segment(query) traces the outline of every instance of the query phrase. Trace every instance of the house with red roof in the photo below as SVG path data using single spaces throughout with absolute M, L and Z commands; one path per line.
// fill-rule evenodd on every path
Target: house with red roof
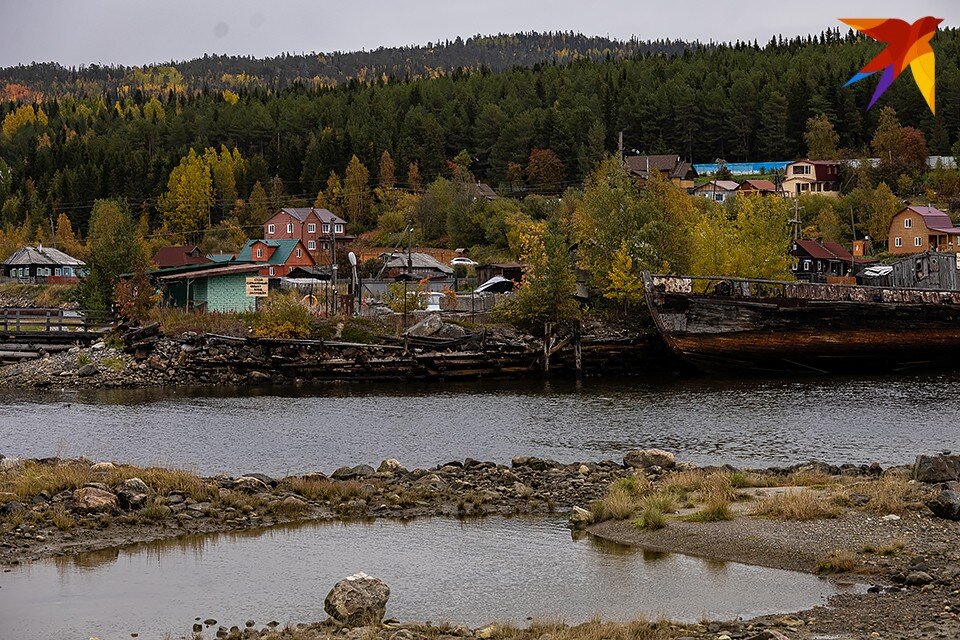
M 795 197 L 806 194 L 830 196 L 839 196 L 839 177 L 840 163 L 836 161 L 822 161 L 798 160 L 787 165 L 785 169 L 785 177 L 782 183 L 783 194 L 788 197 Z
M 213 261 L 203 254 L 196 245 L 177 245 L 162 247 L 153 255 L 152 262 L 160 269 L 188 266 L 208 263 Z
M 960 252 L 960 227 L 956 226 L 947 213 L 931 206 L 918 206 L 909 204 L 892 218 L 888 231 L 888 251 L 893 254 L 910 254 L 930 251 L 951 252 Z
M 860 257 L 856 257 L 845 247 L 839 243 L 808 239 L 809 240 L 795 240 L 792 246 L 791 253 L 796 259 L 793 269 L 794 276 L 798 280 L 812 282 L 826 282 L 832 278 L 841 278 L 849 276 L 855 264 L 869 263 L 873 261 Z

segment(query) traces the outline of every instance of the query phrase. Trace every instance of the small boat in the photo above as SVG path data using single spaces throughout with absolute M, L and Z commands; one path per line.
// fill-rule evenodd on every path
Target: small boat
M 646 299 L 652 318 L 668 347 L 701 371 L 713 373 L 773 373 L 796 372 L 820 373 L 904 371 L 921 368 L 960 368 L 960 291 L 954 291 L 780 281 L 718 277 L 660 275 L 643 273 Z

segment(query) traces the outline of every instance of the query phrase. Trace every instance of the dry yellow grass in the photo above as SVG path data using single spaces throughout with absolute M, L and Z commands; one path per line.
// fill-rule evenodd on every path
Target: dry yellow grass
M 839 483 L 841 478 L 819 471 L 796 471 L 781 478 L 777 486 L 796 486 L 800 487 L 827 486 Z
M 912 510 L 920 509 L 923 505 L 924 493 L 922 488 L 905 477 L 891 474 L 883 476 L 874 480 L 861 481 L 850 484 L 845 487 L 845 495 L 862 494 L 870 498 L 863 509 L 880 515 L 895 514 L 902 515 Z
M 44 490 L 53 495 L 66 490 L 74 490 L 92 482 L 100 482 L 111 486 L 134 477 L 139 477 L 153 490 L 161 494 L 179 492 L 198 500 L 210 500 L 214 489 L 193 473 L 176 469 L 144 468 L 122 465 L 106 471 L 93 471 L 86 462 L 71 461 L 58 464 L 46 464 L 28 463 L 0 475 L 0 493 L 8 492 L 22 499 L 32 498 Z
M 547 637 L 557 640 L 665 640 L 673 636 L 669 631 L 669 624 L 642 620 L 625 623 L 606 622 L 596 618 L 586 623 L 570 626 L 561 622 L 533 621 L 528 628 L 522 628 L 509 624 L 496 624 L 489 627 L 492 640 L 537 640 Z
M 309 500 L 337 502 L 354 498 L 362 495 L 362 485 L 354 480 L 335 480 L 303 478 L 297 477 L 284 479 L 280 487 L 286 490 L 300 495 Z
M 834 550 L 817 562 L 813 570 L 819 574 L 847 573 L 853 571 L 857 565 L 856 556 L 852 551 L 846 550 Z
M 839 507 L 832 503 L 827 496 L 817 494 L 810 490 L 788 491 L 761 498 L 752 515 L 782 520 L 804 521 L 837 517 L 840 513 Z

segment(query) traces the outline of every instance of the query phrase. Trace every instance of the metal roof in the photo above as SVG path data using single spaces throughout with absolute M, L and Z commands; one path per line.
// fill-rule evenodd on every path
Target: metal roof
M 308 216 L 313 212 L 322 222 L 329 223 L 329 222 L 346 224 L 346 221 L 327 209 L 321 208 L 299 207 L 301 208 L 284 208 L 280 210 L 292 216 L 301 222 L 305 222 Z
M 428 254 L 416 252 L 414 252 L 409 255 L 410 261 L 410 268 L 419 269 L 433 269 L 446 274 L 451 274 L 455 271 L 450 267 L 440 262 Z M 408 257 L 406 253 L 394 253 L 390 258 L 386 264 L 386 268 L 399 268 L 404 269 L 408 268 Z
M 929 230 L 950 233 L 960 234 L 960 227 L 956 227 L 950 218 L 948 214 L 932 206 L 924 206 L 910 205 L 906 208 L 921 216 L 926 226 Z
M 72 257 L 56 249 L 38 245 L 37 247 L 29 246 L 21 247 L 2 263 L 5 265 L 40 265 L 63 266 L 85 266 L 86 263 L 78 259 Z
M 287 260 L 297 246 L 302 244 L 300 240 L 294 239 L 268 240 L 259 239 L 251 240 L 243 247 L 234 260 L 236 262 L 249 262 L 254 261 L 252 247 L 258 243 L 275 249 L 268 259 L 264 260 L 258 260 L 258 264 L 277 265 L 285 264 Z M 304 254 L 309 255 L 309 253 L 304 246 Z
M 197 269 L 185 272 L 163 275 L 159 275 L 159 280 L 168 281 L 203 278 L 259 271 L 261 265 L 255 264 L 236 264 L 221 266 L 216 263 L 212 263 L 210 268 L 206 269 Z

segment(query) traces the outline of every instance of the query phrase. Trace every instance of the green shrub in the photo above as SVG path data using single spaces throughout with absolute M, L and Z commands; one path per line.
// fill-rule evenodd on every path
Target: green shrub
M 309 310 L 299 302 L 297 295 L 292 293 L 279 293 L 268 297 L 262 307 L 254 317 L 253 324 L 253 332 L 256 337 L 281 339 L 306 338 L 311 335 L 315 318 Z

